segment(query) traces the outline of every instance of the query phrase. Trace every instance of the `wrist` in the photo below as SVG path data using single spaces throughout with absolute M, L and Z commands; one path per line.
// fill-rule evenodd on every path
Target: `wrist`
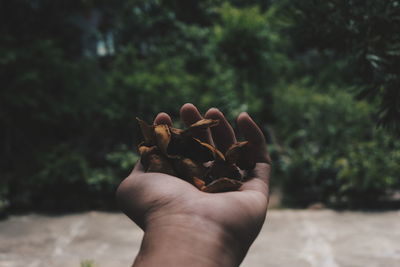
M 174 215 L 167 218 L 155 218 L 148 222 L 144 235 L 141 248 L 135 261 L 134 266 L 190 266 L 194 267 L 201 266 L 239 266 L 245 255 L 247 248 L 219 225 L 212 221 L 195 215 Z

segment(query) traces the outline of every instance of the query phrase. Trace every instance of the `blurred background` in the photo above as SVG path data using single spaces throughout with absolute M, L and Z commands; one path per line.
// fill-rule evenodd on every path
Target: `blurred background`
M 11 213 L 32 211 L 61 212 L 94 209 L 115 210 L 114 192 L 121 180 L 126 177 L 137 159 L 136 144 L 142 139 L 134 117 L 138 116 L 150 122 L 158 112 L 163 111 L 178 119 L 180 106 L 187 102 L 195 103 L 203 113 L 210 107 L 219 107 L 231 121 L 242 111 L 248 111 L 262 127 L 267 137 L 274 162 L 273 190 L 281 196 L 280 207 L 305 208 L 316 203 L 336 209 L 369 209 L 398 207 L 400 183 L 400 0 L 379 1 L 247 0 L 207 0 L 197 1 L 175 0 L 98 0 L 73 0 L 65 1 L 43 0 L 0 1 L 0 212 L 3 216 Z

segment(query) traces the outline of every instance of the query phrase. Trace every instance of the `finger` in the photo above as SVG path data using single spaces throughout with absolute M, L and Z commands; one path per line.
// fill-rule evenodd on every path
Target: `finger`
M 180 112 L 181 119 L 182 121 L 187 127 L 203 118 L 198 110 L 193 104 L 189 103 L 187 103 L 181 107 Z M 206 130 L 199 129 L 194 132 L 194 137 L 199 139 L 204 142 L 211 144 L 212 144 L 212 140 L 210 132 L 208 129 Z
M 258 191 L 263 193 L 268 196 L 269 190 L 269 184 L 271 168 L 271 165 L 267 163 L 256 163 L 256 165 L 254 169 L 250 171 L 247 172 L 247 180 L 243 185 L 241 188 L 242 191 L 252 190 L 253 191 Z
M 224 116 L 223 113 L 216 108 L 211 108 L 205 113 L 205 118 L 210 119 L 219 120 L 219 124 L 216 126 L 210 128 L 212 136 L 214 143 L 219 150 L 223 153 L 227 151 L 232 144 L 236 143 L 236 139 L 235 134 L 233 129 L 229 123 Z
M 261 162 L 270 163 L 271 161 L 267 151 L 267 147 L 266 143 L 265 138 L 261 130 L 257 125 L 245 111 L 238 116 L 237 122 L 239 130 L 246 140 L 249 142 L 248 147 L 248 155 L 254 158 L 256 162 Z
M 166 113 L 162 112 L 158 114 L 154 120 L 154 124 L 157 125 L 162 124 L 166 124 L 170 126 L 172 126 L 172 121 L 171 117 Z
M 136 174 L 145 172 L 145 170 L 143 166 L 140 161 L 141 160 L 138 160 L 135 165 L 131 173 L 132 174 Z
M 172 126 L 172 121 L 170 117 L 167 113 L 162 112 L 158 114 L 154 120 L 153 124 L 156 125 L 162 124 L 166 124 L 170 126 Z M 131 173 L 132 174 L 143 173 L 145 170 L 143 166 L 140 161 L 141 160 L 138 160 L 133 169 Z

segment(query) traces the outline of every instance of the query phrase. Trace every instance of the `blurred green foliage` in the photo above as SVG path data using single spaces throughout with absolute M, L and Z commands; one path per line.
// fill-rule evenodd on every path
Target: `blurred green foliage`
M 328 54 L 331 61 L 335 61 L 339 59 L 344 59 L 346 67 L 339 69 L 337 75 L 342 77 L 346 82 L 358 86 L 358 97 L 363 98 L 368 98 L 379 103 L 376 112 L 379 124 L 400 136 L 400 77 L 400 15 L 400 1 L 396 0 L 379 1 L 371 0 L 361 0 L 341 1 L 331 0 L 318 3 L 312 0 L 302 0 L 298 1 L 284 0 L 282 4 L 282 10 L 292 23 L 288 30 L 291 39 L 297 52 L 315 49 L 320 53 Z
M 164 111 L 177 118 L 179 106 L 187 102 L 193 102 L 203 111 L 212 106 L 219 107 L 231 121 L 242 111 L 250 112 L 266 133 L 275 162 L 275 182 L 283 188 L 285 204 L 302 208 L 316 201 L 335 207 L 371 207 L 380 199 L 399 189 L 399 142 L 396 138 L 400 123 L 399 58 L 398 1 L 323 1 L 226 1 L 142 0 L 89 1 L 15 0 L 0 3 L 0 139 L 2 143 L 0 149 L 0 214 L 5 210 L 66 210 L 96 208 L 115 208 L 114 193 L 119 182 L 128 175 L 137 158 L 135 146 L 141 138 L 134 118 L 138 116 L 150 122 L 157 112 Z M 377 121 L 392 131 L 375 128 Z M 99 45 L 106 45 L 108 52 L 99 53 Z
M 274 92 L 275 105 L 273 109 L 280 120 L 278 124 L 280 142 L 274 144 L 280 151 L 279 163 L 276 170 L 277 176 L 283 179 L 284 204 L 292 206 L 305 207 L 316 202 L 321 202 L 333 207 L 379 207 L 379 198 L 400 186 L 398 175 L 400 171 L 400 142 L 387 133 L 380 129 L 375 128 L 373 117 L 373 107 L 365 101 L 355 101 L 353 95 L 344 90 L 339 91 L 334 87 L 324 89 L 305 87 L 301 81 Z

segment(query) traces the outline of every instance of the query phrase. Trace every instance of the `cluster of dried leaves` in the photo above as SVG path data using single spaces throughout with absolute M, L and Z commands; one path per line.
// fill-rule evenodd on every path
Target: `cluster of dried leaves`
M 237 190 L 242 184 L 243 175 L 241 170 L 250 170 L 254 168 L 255 162 L 247 151 L 248 147 L 248 142 L 239 142 L 232 145 L 227 151 L 225 155 L 212 145 L 205 143 L 194 137 L 196 131 L 205 130 L 218 124 L 219 120 L 204 119 L 192 124 L 189 128 L 184 130 L 175 128 L 165 124 L 157 125 L 149 125 L 141 119 L 137 118 L 145 140 L 139 144 L 138 149 L 141 156 L 141 162 L 144 167 L 146 172 L 158 172 L 167 174 L 178 177 L 187 181 L 195 186 L 201 191 L 213 193 Z

